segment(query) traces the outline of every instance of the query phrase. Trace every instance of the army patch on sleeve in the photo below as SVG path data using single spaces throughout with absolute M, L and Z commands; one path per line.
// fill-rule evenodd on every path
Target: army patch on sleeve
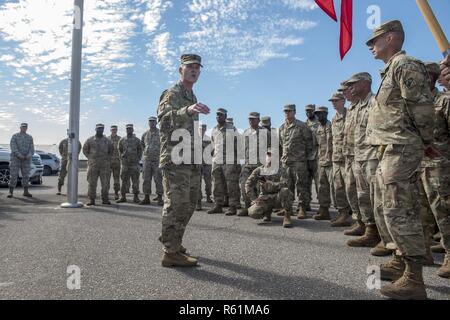
M 407 78 L 409 79 L 405 80 L 405 86 L 409 89 L 410 89 L 416 86 L 416 82 L 414 78 Z

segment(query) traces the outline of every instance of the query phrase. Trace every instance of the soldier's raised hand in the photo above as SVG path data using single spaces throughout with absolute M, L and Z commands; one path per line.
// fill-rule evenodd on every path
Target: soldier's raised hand
M 443 76 L 444 76 L 447 81 L 450 81 L 450 55 L 447 55 L 445 59 L 441 62 L 441 72 Z
M 190 106 L 187 111 L 189 115 L 201 114 L 205 114 L 205 115 L 210 113 L 210 110 L 208 106 L 204 104 L 200 103 L 196 103 L 196 104 Z

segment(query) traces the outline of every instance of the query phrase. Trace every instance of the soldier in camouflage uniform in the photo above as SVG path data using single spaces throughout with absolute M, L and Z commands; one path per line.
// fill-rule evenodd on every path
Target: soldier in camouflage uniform
M 29 175 L 31 168 L 31 163 L 35 150 L 32 136 L 26 133 L 28 128 L 28 123 L 22 123 L 20 127 L 20 132 L 13 135 L 10 142 L 11 155 L 10 158 L 10 177 L 8 198 L 12 198 L 14 189 L 16 187 L 20 169 L 22 176 L 22 185 L 24 190 L 23 195 L 26 197 L 32 197 L 28 190 L 29 186 Z
M 423 228 L 421 223 L 417 195 L 417 180 L 418 172 L 424 153 L 432 159 L 437 157 L 438 153 L 433 144 L 434 111 L 432 95 L 428 83 L 428 76 L 424 64 L 418 60 L 407 56 L 402 49 L 405 37 L 401 21 L 395 20 L 383 24 L 374 30 L 373 36 L 367 43 L 375 58 L 385 61 L 385 66 L 381 73 L 382 81 L 376 98 L 377 104 L 370 110 L 367 131 L 367 142 L 372 145 L 379 146 L 379 157 L 380 161 L 377 171 L 377 177 L 381 192 L 381 197 L 375 196 L 375 207 L 381 203 L 387 227 L 392 239 L 383 239 L 388 248 L 396 249 L 396 253 L 390 263 L 380 266 L 381 278 L 396 281 L 381 288 L 381 294 L 396 299 L 426 299 L 427 295 L 423 280 L 422 271 L 426 253 L 424 242 Z
M 313 149 L 309 157 L 308 162 L 308 189 L 311 196 L 312 192 L 312 185 L 313 179 L 317 196 L 319 193 L 318 189 L 319 185 L 318 154 L 317 146 L 317 142 L 313 141 Z M 316 106 L 312 104 L 305 106 L 305 110 L 307 118 L 306 124 L 309 127 L 313 134 L 313 139 L 316 139 L 316 134 L 319 124 L 316 116 L 314 112 L 315 112 Z M 306 203 L 306 211 L 311 211 L 310 203 Z M 310 202 L 312 199 L 310 197 Z
M 212 180 L 211 173 L 212 169 L 211 160 L 212 147 L 211 142 L 211 138 L 206 135 L 207 125 L 203 124 L 201 127 L 202 146 L 203 156 L 203 162 L 201 168 L 201 176 L 203 179 L 205 184 L 206 200 L 209 203 L 213 203 L 211 198 L 212 190 Z M 202 186 L 200 182 L 199 196 L 197 204 L 196 210 L 202 210 L 201 201 L 203 197 L 202 190 Z
M 98 179 L 100 178 L 101 186 L 102 203 L 107 205 L 111 204 L 109 200 L 110 176 L 111 165 L 110 164 L 113 148 L 111 141 L 107 137 L 103 135 L 104 129 L 104 124 L 96 124 L 96 135 L 87 139 L 83 146 L 83 153 L 88 160 L 87 178 L 88 184 L 88 197 L 90 201 L 86 204 L 89 206 L 95 205 L 96 193 Z
M 220 107 L 216 112 L 218 125 L 212 130 L 211 139 L 214 151 L 212 170 L 213 182 L 214 186 L 213 191 L 215 206 L 207 212 L 209 214 L 222 213 L 225 194 L 227 193 L 229 197 L 229 209 L 225 214 L 229 216 L 237 214 L 237 210 L 240 200 L 239 178 L 241 169 L 237 161 L 237 142 L 238 134 L 236 128 L 232 125 L 225 122 L 227 111 Z M 228 151 L 228 148 L 233 148 L 231 155 Z
M 150 199 L 152 180 L 153 177 L 155 184 L 157 197 L 153 199 L 160 206 L 164 205 L 163 198 L 163 191 L 161 171 L 159 167 L 160 149 L 160 132 L 157 126 L 157 117 L 149 117 L 149 125 L 150 129 L 143 134 L 141 139 L 142 147 L 144 151 L 143 180 L 143 187 L 144 199 L 139 203 L 142 205 L 150 204 Z
M 377 148 L 366 143 L 366 132 L 369 110 L 375 107 L 376 101 L 371 89 L 372 82 L 372 78 L 370 74 L 363 72 L 354 75 L 346 82 L 353 96 L 359 100 L 355 107 L 354 124 L 355 124 L 354 133 L 354 143 L 355 157 L 353 163 L 353 170 L 356 181 L 358 201 L 362 221 L 365 226 L 365 231 L 364 235 L 356 239 L 352 239 L 347 242 L 347 245 L 353 247 L 375 247 L 381 240 L 379 235 L 374 212 L 374 196 L 376 185 L 376 172 L 378 165 Z M 382 209 L 376 208 L 380 213 L 382 216 Z
M 288 228 L 292 227 L 290 216 L 292 215 L 292 208 L 294 197 L 288 187 L 288 183 L 282 171 L 282 167 L 275 168 L 275 164 L 272 168 L 272 150 L 268 148 L 265 164 L 255 169 L 246 181 L 245 188 L 247 195 L 251 200 L 252 205 L 248 210 L 249 216 L 255 219 L 259 219 L 263 218 L 263 222 L 270 222 L 273 209 L 281 208 L 284 216 L 283 227 Z M 254 190 L 259 190 L 258 194 Z
M 345 158 L 343 154 L 343 150 L 345 122 L 347 111 L 345 107 L 345 96 L 340 92 L 335 92 L 329 101 L 332 103 L 336 113 L 332 120 L 333 150 L 332 163 L 333 161 L 333 181 L 335 205 L 338 210 L 338 216 L 331 224 L 332 227 L 343 227 L 350 226 L 351 211 L 345 188 Z
M 111 173 L 113 177 L 114 181 L 114 182 L 113 186 L 115 195 L 115 200 L 119 200 L 120 182 L 120 172 L 121 166 L 120 161 L 120 157 L 118 149 L 118 144 L 121 138 L 121 137 L 117 135 L 118 127 L 117 125 L 112 125 L 110 130 L 111 134 L 108 138 L 112 142 L 113 146 L 113 151 L 111 159 Z
M 161 144 L 160 166 L 162 170 L 164 194 L 165 199 L 162 217 L 162 233 L 160 239 L 163 245 L 164 254 L 162 260 L 162 266 L 167 267 L 177 266 L 190 267 L 197 265 L 198 260 L 186 254 L 186 249 L 182 245 L 183 236 L 197 204 L 198 192 L 200 181 L 200 164 L 194 164 L 195 152 L 194 136 L 199 134 L 197 124 L 200 114 L 209 114 L 209 108 L 202 103 L 198 103 L 193 91 L 193 87 L 200 75 L 201 57 L 197 55 L 188 54 L 181 57 L 181 66 L 179 70 L 181 80 L 171 88 L 163 92 L 158 107 L 158 119 L 160 124 Z M 172 152 L 178 145 L 179 141 L 172 141 L 172 134 L 178 129 L 184 129 L 190 135 L 191 139 L 189 147 L 191 152 L 191 158 L 180 163 L 179 159 L 172 159 Z
M 142 158 L 143 150 L 141 140 L 135 136 L 133 124 L 127 124 L 126 129 L 127 135 L 120 139 L 118 146 L 121 162 L 121 179 L 122 181 L 121 196 L 117 203 L 122 203 L 127 202 L 126 194 L 130 187 L 130 179 L 132 184 L 132 189 L 134 197 L 133 200 L 134 203 L 140 203 L 139 194 L 139 179 L 140 173 L 139 162 Z
M 333 170 L 332 163 L 333 148 L 332 133 L 332 128 L 331 123 L 327 120 L 328 112 L 328 108 L 321 106 L 314 111 L 319 125 L 315 134 L 317 143 L 319 174 L 319 185 L 318 189 L 319 211 L 314 217 L 315 220 L 330 220 L 329 209 L 331 205 L 331 196 L 334 195 L 333 186 L 333 178 L 332 174 Z
M 70 163 L 71 157 L 70 157 L 68 148 L 69 146 L 69 138 L 65 138 L 67 139 L 64 139 L 60 142 L 58 147 L 61 158 L 61 168 L 59 173 L 57 189 L 57 195 L 61 195 L 61 191 L 62 187 L 64 184 L 65 178 L 68 172 L 68 168 L 70 167 Z M 81 152 L 82 146 L 80 142 L 78 142 L 78 157 L 80 153 Z
M 297 189 L 298 203 L 298 218 L 303 219 L 307 218 L 306 207 L 310 199 L 308 187 L 308 174 L 307 161 L 313 149 L 313 143 L 312 132 L 305 123 L 295 118 L 296 110 L 296 106 L 292 104 L 284 106 L 285 117 L 286 121 L 279 129 L 279 133 L 281 161 L 289 182 L 289 188 L 294 195 Z
M 244 131 L 245 155 L 245 163 L 242 168 L 240 177 L 240 181 L 243 203 L 243 210 L 242 208 L 237 216 L 248 216 L 248 209 L 251 205 L 251 199 L 247 195 L 246 189 L 245 189 L 247 180 L 255 169 L 261 166 L 262 162 L 260 158 L 260 139 L 261 133 L 259 125 L 260 119 L 260 114 L 257 112 L 251 112 L 249 115 L 249 121 L 250 127 Z M 254 193 L 258 194 L 258 189 L 254 189 Z M 258 187 L 256 183 L 255 188 Z

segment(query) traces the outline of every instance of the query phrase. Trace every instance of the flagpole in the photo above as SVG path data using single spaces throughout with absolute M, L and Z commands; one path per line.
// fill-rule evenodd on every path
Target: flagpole
M 83 207 L 82 203 L 78 201 L 78 165 L 79 131 L 80 109 L 81 73 L 82 51 L 83 12 L 84 6 L 84 0 L 74 0 L 74 22 L 72 38 L 72 58 L 71 81 L 70 101 L 69 122 L 69 129 L 68 134 L 69 138 L 68 149 L 68 154 L 70 161 L 70 165 L 68 171 L 67 203 L 60 204 L 62 208 L 78 208 Z
M 421 12 L 425 19 L 427 24 L 431 31 L 444 57 L 450 54 L 450 46 L 449 42 L 438 21 L 429 4 L 427 0 L 416 0 L 418 6 Z

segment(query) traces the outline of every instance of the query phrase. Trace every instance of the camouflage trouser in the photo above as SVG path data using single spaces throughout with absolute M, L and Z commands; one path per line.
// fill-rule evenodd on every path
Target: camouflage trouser
M 67 176 L 69 165 L 69 161 L 65 159 L 61 161 L 61 166 L 58 178 L 58 186 L 63 186 L 65 181 L 66 176 Z
M 102 200 L 107 200 L 109 192 L 110 186 L 110 163 L 102 163 L 101 165 L 89 164 L 87 170 L 88 192 L 88 198 L 92 200 L 96 198 L 96 192 L 98 179 L 100 178 L 101 188 L 101 192 Z
M 338 210 L 344 210 L 349 208 L 348 198 L 347 197 L 345 187 L 345 161 L 340 161 L 338 162 L 333 162 L 333 179 L 334 193 L 335 205 Z
M 298 202 L 299 207 L 306 206 L 309 202 L 310 196 L 308 188 L 308 171 L 306 162 L 296 162 L 287 164 L 283 163 L 284 172 L 288 181 L 289 189 L 295 196 L 297 190 Z
M 117 194 L 120 190 L 120 176 L 121 166 L 120 161 L 116 162 L 117 161 L 111 162 L 111 170 L 110 179 L 112 174 L 114 182 L 113 184 L 115 194 L 116 192 Z
M 420 218 L 420 208 L 418 202 L 417 177 L 420 164 L 423 157 L 423 148 L 420 146 L 408 145 L 388 145 L 383 154 L 377 170 L 377 177 L 381 192 L 381 199 L 377 197 L 375 201 L 382 201 L 382 206 L 386 224 L 389 233 L 399 254 L 422 263 L 425 251 L 424 237 L 422 225 Z M 391 243 L 385 242 L 389 248 Z
M 319 205 L 322 207 L 330 208 L 331 204 L 331 197 L 334 193 L 333 188 L 334 190 L 333 181 L 333 166 L 319 166 L 319 188 L 318 197 Z
M 310 196 L 309 200 L 312 201 L 312 182 L 314 179 L 314 183 L 316 194 L 317 196 L 319 193 L 319 176 L 318 161 L 317 159 L 315 160 L 308 160 L 307 165 L 308 163 L 308 188 Z M 310 202 L 309 203 L 308 201 L 307 206 L 309 206 Z
M 160 163 L 156 162 L 145 161 L 144 163 L 143 172 L 143 193 L 146 195 L 151 195 L 152 178 L 154 179 L 156 188 L 156 194 L 162 196 L 163 194 L 162 177 L 161 169 L 159 168 L 159 164 Z
M 248 209 L 251 205 L 251 199 L 247 196 L 245 186 L 247 180 L 253 172 L 258 166 L 248 165 L 243 165 L 240 177 L 240 182 L 242 199 L 244 203 L 244 208 Z M 253 191 L 257 196 L 259 193 L 259 188 L 256 186 Z
M 378 160 L 370 160 L 366 161 L 353 161 L 353 171 L 355 176 L 356 182 L 358 202 L 359 207 L 362 221 L 366 225 L 370 225 L 375 224 L 374 209 L 374 186 L 371 182 L 373 177 L 376 173 L 378 165 Z
M 122 164 L 121 169 L 121 178 L 122 182 L 121 193 L 125 194 L 129 191 L 130 187 L 130 181 L 131 179 L 132 186 L 132 190 L 133 194 L 138 195 L 139 193 L 139 182 L 140 172 L 139 167 L 136 163 L 136 165 L 132 165 Z
M 354 156 L 346 156 L 345 169 L 345 187 L 347 198 L 353 214 L 353 218 L 356 220 L 362 219 L 358 202 L 357 190 L 356 183 L 356 179 L 353 170 Z
M 228 193 L 229 199 L 229 205 L 231 206 L 238 207 L 240 203 L 240 189 L 239 184 L 240 170 L 240 166 L 236 165 L 227 164 L 221 165 L 217 164 L 213 164 L 212 169 L 212 174 L 214 187 L 213 190 L 214 200 L 217 206 L 223 206 L 224 202 L 224 198 Z
M 17 185 L 17 183 L 19 175 L 19 169 L 22 174 L 22 186 L 24 187 L 28 187 L 29 185 L 29 176 L 31 168 L 31 159 L 21 160 L 15 157 L 11 157 L 10 162 L 10 180 L 9 187 L 15 188 Z
M 443 166 L 441 167 L 432 167 L 422 168 L 419 183 L 421 186 L 421 201 L 422 221 L 424 225 L 424 229 L 428 227 L 428 232 L 432 232 L 436 222 L 442 235 L 442 243 L 447 252 L 450 252 L 450 166 Z
M 291 191 L 287 188 L 283 188 L 276 194 L 262 195 L 253 203 L 248 210 L 249 216 L 255 219 L 260 219 L 266 216 L 270 216 L 273 209 L 283 208 L 287 213 L 292 214 L 292 208 L 294 197 Z
M 199 184 L 200 184 L 200 166 L 196 165 L 168 165 L 162 169 L 164 196 L 164 205 L 162 213 L 162 233 L 160 239 L 163 245 L 163 250 L 168 253 L 174 253 L 179 251 L 185 231 L 186 227 L 190 220 L 194 212 L 197 201 Z

